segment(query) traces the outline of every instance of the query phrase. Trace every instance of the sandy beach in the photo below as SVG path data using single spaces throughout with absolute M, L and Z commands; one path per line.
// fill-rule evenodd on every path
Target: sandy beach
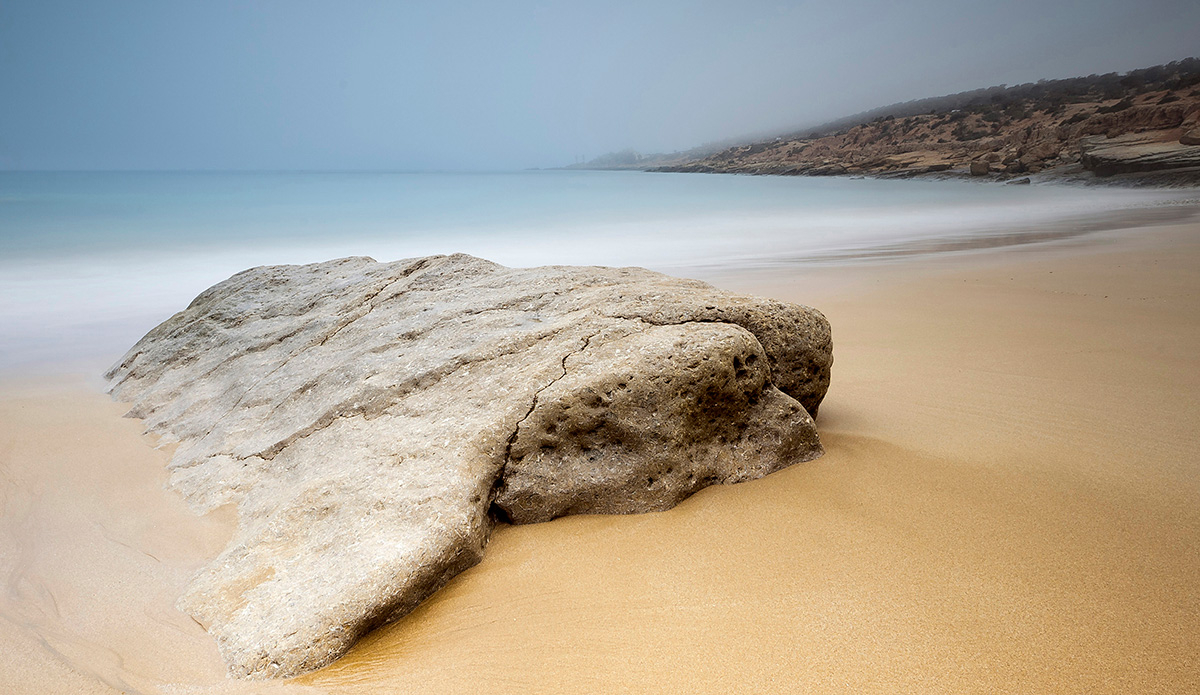
M 172 606 L 193 572 L 225 545 L 234 518 L 228 509 L 198 518 L 164 485 L 167 456 L 103 392 L 95 374 L 70 377 L 8 376 L 0 384 L 0 571 L 0 691 L 17 693 L 458 692 L 1193 692 L 1200 688 L 1200 425 L 1200 222 L 1105 231 L 1048 243 L 707 277 L 718 286 L 816 306 L 832 321 L 835 349 L 833 382 L 817 422 L 827 455 L 751 483 L 708 488 L 668 512 L 634 516 L 578 516 L 530 526 L 497 528 L 483 563 L 457 577 L 407 618 L 373 633 L 334 665 L 291 682 L 263 684 L 227 682 L 214 644 L 199 625 Z

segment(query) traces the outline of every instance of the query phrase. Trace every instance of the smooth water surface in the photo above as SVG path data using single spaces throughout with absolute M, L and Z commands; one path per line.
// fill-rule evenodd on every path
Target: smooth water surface
M 0 369 L 86 358 L 111 362 L 154 325 L 185 306 L 198 292 L 238 271 L 260 264 L 305 263 L 358 254 L 385 260 L 463 251 L 509 265 L 573 264 L 638 265 L 681 275 L 703 275 L 707 267 L 748 267 L 834 256 L 909 242 L 1032 227 L 1054 219 L 1154 204 L 1172 198 L 1170 193 L 1059 186 L 1003 186 L 954 181 L 890 181 L 863 179 L 726 176 L 629 172 L 535 171 L 504 173 L 258 173 L 0 172 Z

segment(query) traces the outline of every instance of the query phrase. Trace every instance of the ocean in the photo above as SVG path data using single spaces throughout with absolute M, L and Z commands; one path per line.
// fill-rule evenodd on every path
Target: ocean
M 966 181 L 887 180 L 576 171 L 476 173 L 0 172 L 0 373 L 63 367 L 102 370 L 152 327 L 187 305 L 196 294 L 234 273 L 255 265 L 312 262 L 357 254 L 385 260 L 463 251 L 511 266 L 554 264 L 637 265 L 678 275 L 707 278 L 717 269 L 747 269 L 888 258 L 898 254 L 973 247 L 975 240 L 994 237 L 1009 243 L 1042 240 L 1046 229 L 1064 222 L 1171 203 L 1183 195 L 1175 192 L 1058 185 L 1007 186 Z

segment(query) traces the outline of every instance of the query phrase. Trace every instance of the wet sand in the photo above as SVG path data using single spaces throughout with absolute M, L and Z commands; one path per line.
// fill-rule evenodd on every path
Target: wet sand
M 343 693 L 426 692 L 1186 692 L 1200 690 L 1200 259 L 1200 223 L 1095 233 L 1052 244 L 710 278 L 722 286 L 811 304 L 825 311 L 835 330 L 835 376 L 818 423 L 828 454 L 755 482 L 706 489 L 669 512 L 625 517 L 570 517 L 542 525 L 498 528 L 483 560 L 402 621 L 377 631 L 330 668 L 270 690 Z M 193 517 L 174 494 L 161 491 L 166 458 L 90 384 L 71 382 L 48 386 L 0 385 L 0 464 L 3 488 L 0 553 L 6 592 L 0 599 L 0 692 L 268 692 L 266 686 L 223 683 L 215 648 L 200 627 L 171 607 L 191 571 L 223 546 L 230 516 Z

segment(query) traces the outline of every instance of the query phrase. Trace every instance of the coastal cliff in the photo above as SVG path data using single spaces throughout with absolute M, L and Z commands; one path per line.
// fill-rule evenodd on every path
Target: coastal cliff
M 1008 87 L 1002 86 L 886 107 L 820 127 L 803 135 L 795 134 L 729 147 L 713 154 L 643 168 L 650 171 L 795 175 L 867 175 L 902 178 L 923 175 L 956 175 L 1012 179 L 1047 171 L 1084 177 L 1146 179 L 1155 183 L 1200 182 L 1200 60 L 1194 58 L 1142 70 Z

